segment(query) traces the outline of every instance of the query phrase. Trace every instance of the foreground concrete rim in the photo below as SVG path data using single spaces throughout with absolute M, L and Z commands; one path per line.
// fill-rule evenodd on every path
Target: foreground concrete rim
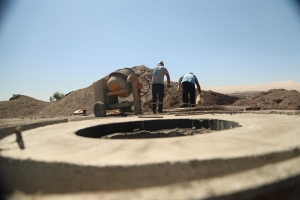
M 254 199 L 298 200 L 300 195 L 300 168 L 298 167 L 300 163 L 300 158 L 299 157 L 275 164 L 270 164 L 254 169 L 232 174 L 225 176 L 184 182 L 162 186 L 143 188 L 139 188 L 132 190 L 97 191 L 93 192 L 83 192 L 63 194 L 41 194 L 43 193 L 28 194 L 18 191 L 11 195 L 7 196 L 8 200 L 41 200 L 80 200 L 84 199 L 93 200 L 132 199 L 130 200 L 149 199 L 163 200 L 168 199 L 179 199 L 177 200 L 192 199 L 229 200 Z
M 267 165 L 276 165 L 298 156 L 299 140 L 299 117 L 295 116 L 238 114 L 234 115 L 222 114 L 213 114 L 215 115 L 179 116 L 183 118 L 205 118 L 231 120 L 239 122 L 242 127 L 217 133 L 191 137 L 162 139 L 140 140 L 116 140 L 112 141 L 106 140 L 98 140 L 86 138 L 80 138 L 74 135 L 75 130 L 88 126 L 119 121 L 142 120 L 152 120 L 150 119 L 128 118 L 95 120 L 43 127 L 24 132 L 24 137 L 26 149 L 22 151 L 13 143 L 14 137 L 10 136 L 0 141 L 2 150 L 1 155 L 3 161 L 9 163 L 19 162 L 36 164 L 42 162 L 46 164 L 55 164 L 54 170 L 60 165 L 68 168 L 70 164 L 83 168 L 79 173 L 86 173 L 85 169 L 92 167 L 102 170 L 110 170 L 111 175 L 116 173 L 125 180 L 122 184 L 126 183 L 126 176 L 121 171 L 127 172 L 127 179 L 130 175 L 129 170 L 133 168 L 131 176 L 141 171 L 142 176 L 147 171 L 157 172 L 157 177 L 149 177 L 146 183 L 155 183 L 134 189 L 150 191 L 154 188 L 172 187 L 177 184 L 188 183 L 205 179 L 211 180 L 216 179 L 221 175 L 230 177 L 237 171 L 241 173 L 261 168 Z M 159 175 L 171 180 L 175 173 L 182 172 L 179 181 L 162 183 L 156 182 Z M 294 175 L 281 176 L 274 184 L 293 177 L 297 179 L 299 171 Z M 111 188 L 104 183 L 98 190 L 107 193 Z M 218 174 L 215 170 L 207 171 L 213 165 L 217 165 L 223 172 Z M 111 183 L 113 189 L 119 191 L 136 188 L 115 187 L 116 183 Z M 202 174 L 212 174 L 207 177 L 199 176 L 194 179 L 186 177 Z M 105 177 L 105 172 L 101 175 L 104 181 L 114 181 Z M 31 190 L 22 188 L 30 193 L 37 191 Z M 164 118 L 179 118 L 172 116 L 164 116 Z M 247 192 L 251 187 L 247 187 L 242 188 Z M 90 192 L 87 190 L 76 190 L 80 192 Z M 227 171 L 228 166 L 235 167 Z M 13 182 L 8 183 L 13 186 L 17 184 Z M 56 193 L 49 190 L 48 194 Z M 180 190 L 184 194 L 185 188 Z M 230 193 L 237 193 L 233 189 Z M 184 173 L 188 170 L 193 173 Z M 19 177 L 14 177 L 16 182 Z M 88 177 L 91 181 L 94 177 Z M 91 192 L 97 192 L 96 188 Z M 250 163 L 255 164 L 249 167 Z M 28 179 L 34 178 L 29 176 Z M 135 182 L 138 184 L 140 180 Z

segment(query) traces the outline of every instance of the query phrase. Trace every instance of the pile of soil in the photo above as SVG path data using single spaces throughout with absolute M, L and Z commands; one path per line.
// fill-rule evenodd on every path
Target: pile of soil
M 273 89 L 266 92 L 262 92 L 252 96 L 245 99 L 240 99 L 231 105 L 236 106 L 256 106 L 261 108 L 261 110 L 300 110 L 300 94 L 298 91 L 294 90 L 288 91 L 290 90 L 280 89 Z
M 40 116 L 68 116 L 73 114 L 76 110 L 85 108 L 88 111 L 86 112 L 92 114 L 93 112 L 93 107 L 95 102 L 94 97 L 94 93 L 92 85 L 86 88 L 80 89 L 70 93 L 62 99 L 57 102 L 55 102 L 52 104 L 41 110 L 38 114 Z
M 11 98 L 10 101 L 0 101 L 0 119 L 9 118 L 36 117 L 68 116 L 73 114 L 73 112 L 81 108 L 85 108 L 88 115 L 93 115 L 94 97 L 93 86 L 91 85 L 85 88 L 80 89 L 70 93 L 58 102 L 45 102 L 23 95 L 18 95 Z M 290 91 L 282 89 L 275 89 L 267 92 L 262 92 L 245 99 L 240 99 L 237 97 L 230 96 L 212 91 L 202 91 L 205 98 L 205 106 L 222 105 L 247 106 L 258 106 L 262 109 L 275 110 L 300 110 L 300 93 L 294 90 Z M 165 87 L 164 109 L 179 108 L 182 104 L 182 100 L 181 93 L 177 93 L 177 82 L 171 82 L 171 88 Z M 142 103 L 142 108 L 143 112 L 151 112 L 152 91 L 150 86 L 149 92 L 141 97 Z M 131 68 L 140 78 L 150 79 L 151 69 L 148 68 L 142 65 L 143 66 L 135 66 Z M 132 94 L 128 97 L 124 98 L 119 98 L 119 102 L 126 100 L 133 100 Z
M 19 118 L 38 115 L 40 111 L 47 107 L 51 105 L 54 105 L 54 103 L 47 102 L 35 99 L 34 98 L 23 95 L 15 95 L 8 101 L 0 101 L 0 119 L 9 118 Z

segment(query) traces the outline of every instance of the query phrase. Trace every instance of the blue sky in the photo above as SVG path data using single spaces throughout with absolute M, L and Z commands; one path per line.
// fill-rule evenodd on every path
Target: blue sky
M 155 66 L 159 60 L 163 60 L 170 74 L 172 81 L 177 81 L 182 74 L 192 71 L 198 78 L 201 86 L 229 86 L 259 84 L 290 80 L 300 83 L 300 11 L 294 1 L 290 0 L 141 0 L 26 0 L 16 0 L 9 4 L 0 17 L 0 101 L 7 100 L 14 94 L 21 94 L 47 101 L 52 94 L 57 91 L 64 93 L 87 87 L 97 80 L 120 68 L 144 65 L 151 68 Z

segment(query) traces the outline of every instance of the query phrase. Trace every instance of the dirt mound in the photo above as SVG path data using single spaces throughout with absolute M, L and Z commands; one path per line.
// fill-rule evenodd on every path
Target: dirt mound
M 48 106 L 52 104 L 52 103 L 39 100 L 23 95 L 14 95 L 14 97 L 10 98 L 10 101 L 0 101 L 0 117 L 1 119 L 8 118 L 17 118 L 34 116 L 38 115 L 39 112 Z
M 88 87 L 69 93 L 61 100 L 57 102 L 45 102 L 23 95 L 15 95 L 8 101 L 0 101 L 0 119 L 7 118 L 35 117 L 62 116 L 72 115 L 74 111 L 80 108 L 85 108 L 88 115 L 93 115 L 94 98 L 93 85 L 88 86 Z M 294 90 L 290 91 L 282 89 L 274 89 L 267 92 L 262 92 L 245 99 L 239 99 L 239 98 L 211 91 L 202 91 L 205 98 L 205 106 L 222 105 L 249 106 L 257 106 L 264 110 L 300 110 L 300 93 Z M 171 82 L 171 88 L 165 87 L 164 109 L 179 108 L 182 104 L 182 100 L 181 93 L 177 93 L 177 82 Z M 143 112 L 151 112 L 152 93 L 151 86 L 149 92 L 141 97 Z M 131 68 L 141 78 L 150 79 L 151 69 L 150 69 L 142 65 L 140 66 L 135 66 Z M 119 98 L 119 102 L 126 100 L 132 101 L 133 99 L 131 94 L 128 98 Z
M 23 95 L 16 95 L 9 101 L 4 101 L 0 102 L 0 118 L 16 118 L 36 116 L 38 117 L 47 116 L 65 116 L 73 114 L 74 111 L 80 108 L 85 108 L 88 115 L 93 115 L 94 97 L 93 86 L 91 85 L 85 88 L 80 89 L 70 93 L 61 100 L 57 102 L 45 102 Z M 249 106 L 258 106 L 265 110 L 300 110 L 300 93 L 294 90 L 290 91 L 282 89 L 274 89 L 267 92 L 262 92 L 245 99 L 240 99 L 237 97 L 230 96 L 212 91 L 202 91 L 205 98 L 205 106 L 222 105 Z M 164 109 L 179 108 L 182 104 L 181 93 L 177 93 L 177 82 L 171 82 L 171 88 L 165 87 Z M 151 86 L 149 92 L 141 98 L 143 112 L 151 112 L 152 93 Z M 150 79 L 151 69 L 148 68 L 142 65 L 143 66 L 133 66 L 131 69 L 142 78 Z M 128 98 L 119 98 L 119 102 L 126 100 L 134 100 L 131 94 Z
M 245 99 L 240 99 L 231 105 L 238 106 L 257 106 L 261 108 L 261 110 L 300 110 L 300 94 L 298 91 L 294 90 L 288 91 L 290 90 L 280 89 L 273 89 L 266 92 L 262 92 L 252 96 Z
M 80 108 L 84 108 L 87 110 L 87 114 L 91 114 L 93 113 L 94 99 L 94 94 L 92 85 L 86 88 L 80 89 L 70 93 L 58 102 L 55 102 L 44 109 L 39 113 L 39 116 L 54 116 L 69 115 L 73 114 L 73 112 Z
M 57 102 L 45 102 L 37 100 L 33 98 L 22 95 L 21 96 L 15 95 L 12 101 L 8 101 L 0 102 L 0 107 L 1 113 L 0 118 L 15 118 L 31 116 L 43 117 L 54 116 L 67 116 L 73 114 L 74 111 L 80 108 L 85 108 L 88 115 L 93 115 L 94 97 L 93 86 L 92 85 L 72 92 L 67 94 L 64 98 Z M 164 109 L 177 108 L 181 106 L 182 102 L 181 93 L 177 93 L 177 82 L 171 82 L 171 88 L 165 87 Z M 222 94 L 211 91 L 203 91 L 205 98 L 205 105 L 230 105 L 238 99 L 237 97 L 231 97 L 227 95 Z M 152 93 L 151 86 L 149 92 L 141 98 L 142 102 L 142 108 L 143 112 L 147 112 L 151 111 Z M 149 80 L 151 74 L 151 70 L 143 65 L 139 66 L 135 66 L 131 68 L 141 78 L 145 78 Z M 126 100 L 132 101 L 133 99 L 131 94 L 128 98 L 119 98 L 119 102 Z
M 238 97 L 230 96 L 223 94 L 212 91 L 208 90 L 210 91 L 202 91 L 203 94 L 205 98 L 205 106 L 222 105 L 230 105 L 232 104 L 239 99 Z

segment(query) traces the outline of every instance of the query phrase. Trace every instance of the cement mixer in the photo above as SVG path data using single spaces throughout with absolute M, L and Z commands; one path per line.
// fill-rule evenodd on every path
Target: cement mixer
M 141 93 L 146 94 L 149 90 L 149 89 L 145 91 L 143 87 L 142 81 L 148 81 L 145 79 L 139 78 L 139 75 L 135 74 L 134 71 L 129 68 L 124 68 L 118 70 L 99 80 L 94 83 L 93 84 L 95 100 L 94 111 L 94 115 L 97 117 L 102 117 L 106 116 L 106 110 L 111 110 L 118 109 L 122 112 L 131 111 L 131 107 L 134 106 L 134 114 L 142 114 L 141 101 Z M 118 97 L 127 97 L 133 93 L 133 102 L 127 101 L 119 103 Z M 150 84 L 148 80 L 149 87 L 150 89 Z

